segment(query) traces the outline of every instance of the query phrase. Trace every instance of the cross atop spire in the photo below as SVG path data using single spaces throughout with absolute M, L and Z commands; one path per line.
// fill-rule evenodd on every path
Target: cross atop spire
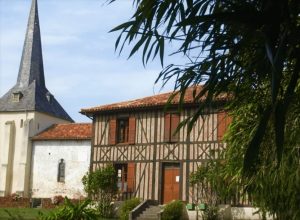
M 43 64 L 42 52 L 41 41 L 39 21 L 37 0 L 32 0 L 32 3 L 28 22 L 26 34 L 20 66 L 19 71 L 17 82 L 17 86 L 21 88 L 28 87 L 34 80 L 39 87 L 45 87 L 44 71 Z

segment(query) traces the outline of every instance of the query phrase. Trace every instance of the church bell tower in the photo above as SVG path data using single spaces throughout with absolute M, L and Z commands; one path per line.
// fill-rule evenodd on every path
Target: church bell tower
M 29 197 L 30 172 L 32 147 L 30 138 L 55 123 L 63 123 L 74 122 L 46 87 L 44 73 L 41 39 L 39 21 L 37 0 L 32 0 L 25 40 L 16 84 L 0 99 L 0 196 L 6 196 L 13 193 L 17 193 L 25 197 Z

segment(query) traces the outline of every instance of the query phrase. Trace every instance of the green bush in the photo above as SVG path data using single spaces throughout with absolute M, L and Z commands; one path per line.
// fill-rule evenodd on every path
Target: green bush
M 82 183 L 87 194 L 91 195 L 96 202 L 97 206 L 97 210 L 101 217 L 110 218 L 114 216 L 114 211 L 112 202 L 118 190 L 117 183 L 117 175 L 114 168 L 111 164 L 105 167 L 86 174 L 82 179 Z
M 140 199 L 136 198 L 131 198 L 133 199 L 126 200 L 122 205 L 120 209 L 120 219 L 123 220 L 127 220 L 129 219 L 129 215 L 130 211 L 132 211 L 135 207 L 141 203 Z
M 82 182 L 84 186 L 84 189 L 86 193 L 93 196 L 96 200 L 107 199 L 111 200 L 114 197 L 118 190 L 117 183 L 117 174 L 113 165 L 109 164 L 108 166 L 101 168 L 89 173 L 89 172 L 82 178 Z
M 81 203 L 78 203 L 74 204 L 66 197 L 65 196 L 64 205 L 52 212 L 47 215 L 43 214 L 40 214 L 40 219 L 45 220 L 93 220 L 98 218 L 98 215 L 94 209 L 88 207 L 91 203 L 91 201 L 90 200 L 86 200 Z
M 162 220 L 179 220 L 183 218 L 183 209 L 184 205 L 182 201 L 176 200 L 171 202 L 166 205 L 165 204 L 164 210 L 162 216 Z

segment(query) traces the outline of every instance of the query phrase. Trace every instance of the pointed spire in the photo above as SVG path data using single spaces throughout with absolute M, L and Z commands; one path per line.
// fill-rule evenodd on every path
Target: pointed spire
M 20 66 L 18 77 L 16 85 L 7 92 L 4 96 L 0 98 L 0 112 L 36 111 L 46 113 L 55 117 L 63 119 L 68 121 L 73 122 L 72 118 L 67 113 L 54 97 L 48 90 L 45 85 L 42 54 L 40 30 L 39 24 L 37 0 L 32 0 L 31 8 L 23 50 Z
M 26 36 L 24 44 L 22 56 L 18 75 L 17 84 L 20 88 L 24 88 L 28 86 L 35 80 L 37 86 L 45 87 L 44 73 L 43 64 L 42 52 L 41 41 L 39 21 L 37 0 L 32 0 L 32 3 L 28 22 Z

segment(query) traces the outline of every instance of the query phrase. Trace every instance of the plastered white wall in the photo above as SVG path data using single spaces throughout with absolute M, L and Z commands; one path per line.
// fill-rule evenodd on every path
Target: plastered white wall
M 78 198 L 86 195 L 83 189 L 83 185 L 81 181 L 82 177 L 88 172 L 90 160 L 91 142 L 86 140 L 62 140 L 60 141 L 57 140 L 53 141 L 33 141 L 33 149 L 31 186 L 32 196 L 34 198 L 52 198 L 57 195 L 67 196 L 70 198 Z M 58 165 L 61 159 L 64 159 L 65 165 L 65 183 L 57 182 L 58 170 Z
M 31 158 L 31 149 L 32 147 L 30 138 L 55 123 L 68 123 L 68 121 L 42 113 L 30 111 L 25 111 L 23 112 L 10 112 L 0 113 L 0 155 L 2 155 L 0 158 L 0 196 L 8 195 L 17 192 L 26 197 L 29 197 L 29 181 Z M 13 128 L 10 134 L 14 139 L 8 144 L 8 132 L 7 123 L 13 123 Z M 11 161 L 11 166 L 8 165 L 7 161 Z M 7 154 L 11 151 L 11 155 Z

